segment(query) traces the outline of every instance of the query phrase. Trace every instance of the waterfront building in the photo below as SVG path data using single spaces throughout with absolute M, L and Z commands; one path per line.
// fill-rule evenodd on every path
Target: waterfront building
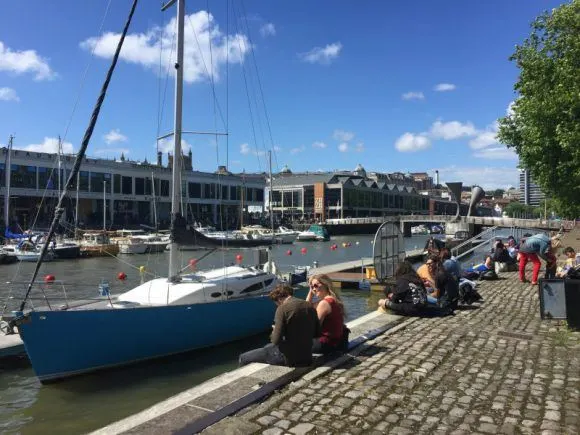
M 162 165 L 162 156 L 159 152 L 156 163 L 129 161 L 123 158 L 119 161 L 96 158 L 85 158 L 82 162 L 78 180 L 78 205 L 76 201 L 77 180 L 73 180 L 66 202 L 64 219 L 72 225 L 76 211 L 80 223 L 88 227 L 102 227 L 105 218 L 107 227 L 145 224 L 167 226 L 170 220 L 172 155 L 168 155 L 168 166 Z M 183 156 L 182 198 L 188 221 L 234 228 L 239 222 L 242 211 L 246 213 L 253 208 L 262 210 L 264 201 L 264 176 L 256 177 L 230 173 L 225 167 L 219 167 L 215 173 L 211 173 L 192 170 L 192 153 Z M 39 227 L 48 226 L 59 194 L 59 187 L 63 187 L 74 163 L 75 156 L 19 150 L 12 149 L 10 157 L 10 224 L 18 223 L 24 230 L 33 225 Z M 2 148 L 0 155 L 0 195 L 3 208 L 6 189 L 6 184 L 8 148 Z M 107 208 L 103 212 L 104 202 Z
M 412 178 L 401 173 L 385 174 L 374 172 L 368 174 L 360 164 L 353 171 L 317 172 L 294 173 L 286 166 L 272 179 L 272 205 L 267 205 L 268 210 L 272 210 L 277 219 L 295 221 L 322 221 L 335 218 L 351 218 L 384 216 L 402 214 L 427 214 L 430 210 L 430 197 L 419 194 L 409 181 L 413 182 Z M 405 181 L 406 185 L 394 183 L 396 180 Z
M 534 183 L 534 182 L 528 169 L 520 169 L 520 195 L 519 199 L 520 203 L 527 205 L 534 206 L 539 206 L 541 201 L 545 198 L 545 194 L 543 193 L 538 185 Z

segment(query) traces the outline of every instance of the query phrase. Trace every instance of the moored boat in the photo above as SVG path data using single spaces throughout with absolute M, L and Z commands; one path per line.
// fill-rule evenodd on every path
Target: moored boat
M 300 232 L 297 236 L 297 240 L 302 241 L 327 241 L 331 239 L 326 228 L 320 225 L 312 224 L 306 231 Z

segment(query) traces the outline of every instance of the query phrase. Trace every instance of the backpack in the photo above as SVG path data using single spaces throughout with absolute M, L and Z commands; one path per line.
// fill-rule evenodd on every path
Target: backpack
M 481 280 L 496 280 L 499 278 L 498 277 L 497 273 L 493 270 L 487 270 L 480 273 L 479 278 Z
M 413 305 L 418 306 L 425 306 L 427 303 L 427 292 L 424 286 L 421 286 L 411 282 L 410 281 L 408 286 Z

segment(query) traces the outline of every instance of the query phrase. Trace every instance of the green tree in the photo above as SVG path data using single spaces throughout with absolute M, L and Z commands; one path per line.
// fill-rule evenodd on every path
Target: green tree
M 531 34 L 509 59 L 515 62 L 520 71 L 519 78 L 514 87 L 517 96 L 508 115 L 499 120 L 498 140 L 517 151 L 521 166 L 529 169 L 534 180 L 544 191 L 565 209 L 568 216 L 580 216 L 580 27 L 580 0 L 573 0 L 548 13 L 544 13 L 533 22 Z
M 503 189 L 497 189 L 493 192 L 493 196 L 496 198 L 501 198 L 505 192 Z
M 540 217 L 540 212 L 539 208 L 522 204 L 518 202 L 511 202 L 505 207 L 504 211 L 509 217 L 516 218 L 536 218 Z

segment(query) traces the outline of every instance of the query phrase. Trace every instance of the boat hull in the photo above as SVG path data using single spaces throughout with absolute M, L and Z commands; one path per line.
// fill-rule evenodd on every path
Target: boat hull
M 139 361 L 181 353 L 237 340 L 268 330 L 273 320 L 275 306 L 267 296 L 259 296 L 213 303 L 133 308 L 57 311 L 31 311 L 19 323 L 19 332 L 35 372 L 41 381 L 45 382 L 106 368 L 130 364 Z
M 80 246 L 67 246 L 65 247 L 58 247 L 53 249 L 54 254 L 55 258 L 62 259 L 71 259 L 80 257 L 80 253 L 81 249 Z

